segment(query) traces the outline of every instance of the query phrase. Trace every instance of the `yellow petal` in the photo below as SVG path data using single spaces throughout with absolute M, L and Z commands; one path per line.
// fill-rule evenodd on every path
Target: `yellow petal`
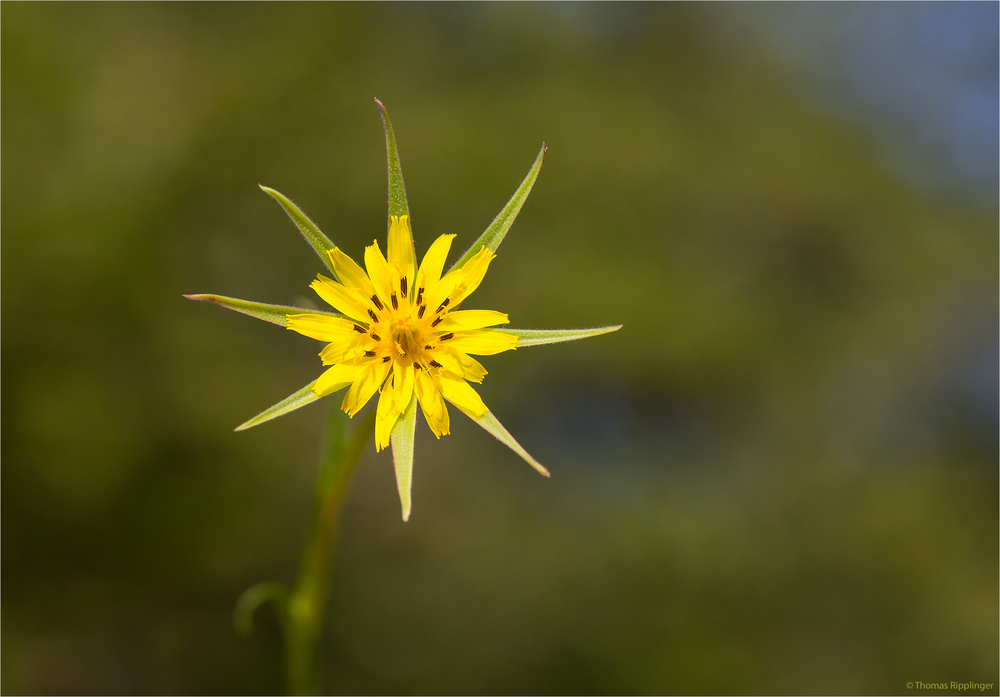
M 463 332 L 455 333 L 454 337 L 443 342 L 450 348 L 467 354 L 484 355 L 491 355 L 517 348 L 517 336 L 485 330 L 472 330 Z
M 460 268 L 463 277 L 451 297 L 452 306 L 456 306 L 477 289 L 486 273 L 490 263 L 496 256 L 485 247 Z
M 393 409 L 401 414 L 405 409 L 412 397 L 414 382 L 414 369 L 412 364 L 406 365 L 402 365 L 396 362 L 393 374 L 392 389 Z
M 433 285 L 440 280 L 442 270 L 455 235 L 442 235 L 438 237 L 425 254 L 420 267 L 420 271 L 425 283 Z
M 362 267 L 355 262 L 352 258 L 345 254 L 338 248 L 333 248 L 328 253 L 337 275 L 345 287 L 358 290 L 367 298 L 373 292 L 370 280 Z
M 348 289 L 339 283 L 321 275 L 309 286 L 326 302 L 343 314 L 364 323 L 368 323 L 367 305 L 363 303 L 357 292 Z
M 425 319 L 429 321 L 432 319 L 445 299 L 449 297 L 454 291 L 456 284 L 462 280 L 461 270 L 455 272 L 451 272 L 437 283 L 427 285 L 425 294 L 421 304 L 426 306 L 427 310 L 425 314 Z
M 461 376 L 467 380 L 474 382 L 481 383 L 487 372 L 481 364 L 469 355 L 453 349 L 445 345 L 437 348 L 432 355 L 443 365 L 444 369 Z
M 412 237 L 407 216 L 391 216 L 391 222 L 388 237 L 388 263 L 397 267 L 402 276 L 406 277 L 411 285 L 414 280 L 415 264 L 415 258 Z
M 322 341 L 336 341 L 348 338 L 351 333 L 358 333 L 354 331 L 355 323 L 345 319 L 323 315 L 309 314 L 287 315 L 287 328 L 308 337 Z
M 449 434 L 450 423 L 447 408 L 443 396 L 431 377 L 425 371 L 419 370 L 415 374 L 414 389 L 426 421 L 436 437 Z
M 393 409 L 392 391 L 388 390 L 383 390 L 378 402 L 375 427 L 376 447 L 377 451 L 387 448 L 390 443 L 391 431 L 401 413 Z
M 444 398 L 446 399 L 472 418 L 478 418 L 488 410 L 478 394 L 465 380 L 452 376 L 447 373 L 443 373 L 438 376 L 437 382 Z
M 390 303 L 391 287 L 391 273 L 387 262 L 378 246 L 377 240 L 365 249 L 365 265 L 375 291 L 380 296 L 383 305 Z
M 378 389 L 384 380 L 392 363 L 376 360 L 364 366 L 351 386 L 344 398 L 341 408 L 352 417 L 364 406 Z
M 489 310 L 459 310 L 447 313 L 436 328 L 439 333 L 454 332 L 465 330 L 478 329 L 509 323 L 508 314 Z
M 354 382 L 363 369 L 363 366 L 343 365 L 335 365 L 327 370 L 318 378 L 313 387 L 313 392 L 320 396 L 325 396 L 334 392 Z
M 361 335 L 352 330 L 351 335 L 345 338 L 329 343 L 319 354 L 324 365 L 332 365 L 344 362 L 362 356 L 364 351 L 374 347 L 375 343 L 367 334 Z

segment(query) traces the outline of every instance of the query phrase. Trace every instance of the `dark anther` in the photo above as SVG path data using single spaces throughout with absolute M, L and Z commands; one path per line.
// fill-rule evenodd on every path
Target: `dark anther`
M 425 313 L 426 307 L 425 305 L 421 305 L 418 309 L 418 313 L 417 315 L 418 319 L 423 317 L 424 313 Z
M 368 330 L 366 330 L 358 325 L 354 325 L 354 330 L 360 333 L 364 334 Z
M 450 304 L 450 299 L 446 298 L 437 309 L 436 312 L 440 312 Z
M 443 317 L 437 317 L 439 318 L 435 319 L 431 326 L 433 327 L 438 325 L 443 319 Z
M 366 350 L 364 355 L 366 356 L 364 357 L 375 357 L 376 353 L 375 351 L 371 350 Z
M 379 311 L 383 310 L 384 308 L 383 304 L 378 297 L 376 293 L 371 296 L 371 299 L 376 306 Z
M 431 345 L 426 345 L 425 348 L 425 350 L 432 350 L 433 348 L 433 346 Z
M 407 295 L 408 284 L 407 283 L 407 279 L 405 276 L 400 279 L 400 290 L 402 295 L 405 296 Z
M 380 337 L 376 334 L 375 333 L 371 333 L 371 338 L 376 341 L 380 341 Z
M 384 356 L 382 360 L 383 363 L 388 362 L 391 360 L 391 357 L 387 355 L 388 356 Z
M 395 292 L 394 291 L 391 295 L 391 302 L 394 310 L 398 310 L 398 304 L 397 297 Z
M 368 315 L 371 317 L 374 322 L 378 322 L 379 320 L 378 316 L 370 309 L 368 311 Z
M 439 368 L 444 367 L 440 363 L 435 360 L 431 360 L 429 364 L 434 367 Z
M 441 336 L 439 340 L 443 341 L 449 340 L 455 337 L 453 333 L 448 333 L 448 334 Z
M 418 294 L 416 299 L 416 303 L 419 305 L 421 303 L 424 290 L 424 288 L 422 287 L 418 289 Z

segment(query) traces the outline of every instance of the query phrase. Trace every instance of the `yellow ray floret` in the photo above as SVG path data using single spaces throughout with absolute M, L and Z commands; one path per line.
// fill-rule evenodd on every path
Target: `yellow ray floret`
M 468 381 L 481 382 L 488 372 L 470 354 L 489 355 L 516 348 L 517 337 L 485 329 L 509 322 L 506 314 L 489 310 L 458 310 L 454 309 L 479 286 L 495 254 L 482 248 L 461 267 L 441 276 L 454 235 L 441 235 L 430 247 L 420 265 L 416 265 L 408 216 L 391 216 L 386 258 L 375 241 L 364 250 L 364 269 L 336 247 L 327 252 L 339 280 L 319 276 L 311 287 L 344 318 L 306 313 L 288 316 L 288 329 L 328 343 L 320 353 L 323 363 L 332 366 L 318 379 L 312 390 L 321 396 L 349 386 L 341 408 L 352 416 L 380 391 L 376 415 L 376 448 L 388 447 L 393 427 L 415 396 L 432 431 L 438 437 L 449 434 L 448 401 L 472 418 L 481 418 L 488 410 Z

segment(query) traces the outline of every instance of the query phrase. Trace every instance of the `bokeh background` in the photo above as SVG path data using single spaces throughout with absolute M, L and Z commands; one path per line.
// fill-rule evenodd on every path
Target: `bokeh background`
M 315 378 L 320 368 L 316 341 L 180 296 L 201 291 L 308 307 L 319 262 L 259 182 L 291 196 L 337 244 L 356 257 L 387 229 L 384 139 L 373 96 L 385 101 L 397 130 L 419 255 L 439 233 L 457 233 L 456 251 L 472 243 L 514 191 L 544 140 L 550 149 L 538 182 L 471 306 L 503 310 L 519 328 L 625 324 L 615 335 L 487 357 L 483 397 L 504 424 L 554 473 L 548 481 L 454 410 L 453 434 L 439 441 L 419 426 L 412 521 L 402 524 L 389 453 L 365 453 L 346 501 L 323 660 L 327 690 L 344 693 L 908 693 L 906 682 L 998 682 L 998 4 L 193 4 L 6 4 L 2 5 L 2 687 L 4 693 L 271 693 L 283 690 L 278 625 L 267 608 L 249 640 L 233 632 L 232 608 L 241 591 L 259 579 L 294 580 L 327 411 L 340 405 L 334 397 L 243 434 L 232 428 Z

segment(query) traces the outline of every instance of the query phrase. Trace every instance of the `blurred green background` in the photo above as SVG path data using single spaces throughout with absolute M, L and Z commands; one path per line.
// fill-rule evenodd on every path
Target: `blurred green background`
M 508 199 L 544 141 L 550 149 L 538 182 L 471 306 L 507 311 L 514 327 L 626 326 L 611 336 L 488 357 L 481 395 L 514 435 L 553 472 L 548 481 L 453 409 L 453 434 L 438 441 L 418 426 L 412 522 L 402 524 L 389 453 L 365 453 L 347 498 L 322 660 L 329 691 L 352 693 L 906 693 L 909 680 L 998 682 L 997 4 L 769 5 L 22 4 L 2 3 L 2 669 L 3 693 L 271 693 L 283 690 L 278 625 L 267 608 L 252 639 L 233 631 L 232 606 L 245 587 L 261 579 L 294 580 L 326 414 L 339 396 L 242 434 L 231 429 L 319 375 L 318 342 L 181 296 L 206 292 L 308 307 L 319 262 L 259 182 L 287 194 L 353 257 L 386 232 L 385 144 L 373 97 L 383 99 L 396 127 L 419 255 L 439 233 L 457 233 L 456 252 L 470 244 Z

